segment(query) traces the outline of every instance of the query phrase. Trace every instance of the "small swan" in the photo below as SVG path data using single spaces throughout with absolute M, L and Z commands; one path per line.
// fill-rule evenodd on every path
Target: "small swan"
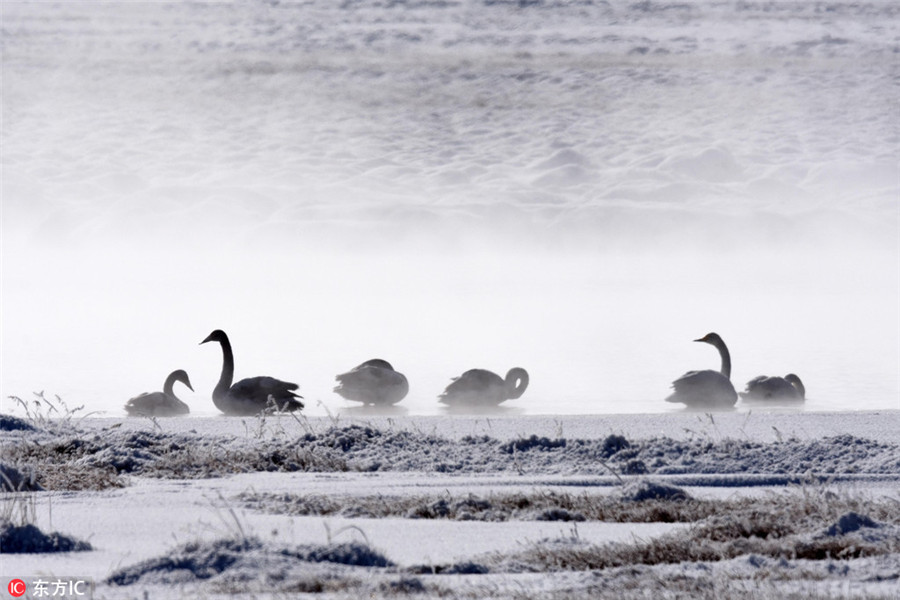
M 529 383 L 529 374 L 522 368 L 516 367 L 509 370 L 505 379 L 490 371 L 481 369 L 474 369 L 464 372 L 461 376 L 454 378 L 439 397 L 439 401 L 450 406 L 466 406 L 489 407 L 496 406 L 509 399 L 516 399 L 522 396 Z
M 361 402 L 365 405 L 373 405 L 386 406 L 398 403 L 408 394 L 409 386 L 407 379 L 403 374 L 396 371 L 388 361 L 380 359 L 371 359 L 359 365 L 348 372 L 337 375 L 335 379 L 338 384 L 333 391 L 348 400 Z
M 128 400 L 125 405 L 125 409 L 128 414 L 134 416 L 174 416 L 188 414 L 190 410 L 187 404 L 176 397 L 173 391 L 174 383 L 179 381 L 193 391 L 188 375 L 184 370 L 174 370 L 165 380 L 162 392 L 143 393 Z
M 746 390 L 740 393 L 741 399 L 746 402 L 763 401 L 801 402 L 805 401 L 805 387 L 798 376 L 792 373 L 782 377 L 759 376 L 750 380 L 746 385 Z
M 738 396 L 730 380 L 731 366 L 730 354 L 724 342 L 718 334 L 710 333 L 694 341 L 708 343 L 717 348 L 721 358 L 721 371 L 712 370 L 690 371 L 681 376 L 672 383 L 674 392 L 664 400 L 668 402 L 682 403 L 692 408 L 730 408 L 736 403 Z
M 220 379 L 213 391 L 212 398 L 216 407 L 225 414 L 251 416 L 273 407 L 280 411 L 290 412 L 302 409 L 304 405 L 294 391 L 298 388 L 297 384 L 283 381 L 267 376 L 253 377 L 240 380 L 232 385 L 234 370 L 234 361 L 231 343 L 223 330 L 214 330 L 201 344 L 213 341 L 220 343 L 223 353 L 223 366 Z

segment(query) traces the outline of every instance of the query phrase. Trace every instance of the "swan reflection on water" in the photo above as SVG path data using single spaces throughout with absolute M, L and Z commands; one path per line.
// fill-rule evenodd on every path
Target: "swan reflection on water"
M 494 417 L 507 416 L 520 416 L 526 414 L 526 410 L 519 406 L 508 406 L 500 405 L 496 406 L 458 405 L 448 405 L 443 407 L 443 413 L 448 415 L 473 416 L 490 416 Z
M 341 407 L 339 410 L 340 414 L 351 416 L 380 417 L 394 417 L 405 416 L 409 414 L 409 410 L 406 406 L 392 405 L 356 405 L 358 406 Z

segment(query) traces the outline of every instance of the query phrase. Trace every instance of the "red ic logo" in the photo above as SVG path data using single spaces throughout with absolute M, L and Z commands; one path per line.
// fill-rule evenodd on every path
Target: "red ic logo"
M 14 579 L 9 582 L 8 587 L 8 591 L 12 596 L 17 598 L 23 596 L 26 591 L 26 585 L 24 581 L 20 579 Z

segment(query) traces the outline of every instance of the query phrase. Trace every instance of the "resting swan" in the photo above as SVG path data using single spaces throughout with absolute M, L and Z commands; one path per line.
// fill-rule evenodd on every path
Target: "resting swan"
M 181 382 L 193 391 L 188 375 L 184 370 L 176 370 L 169 374 L 164 383 L 162 392 L 143 393 L 128 400 L 125 406 L 126 413 L 133 416 L 172 416 L 188 414 L 190 410 L 187 404 L 176 397 L 173 391 L 174 383 Z
M 298 384 L 286 382 L 267 376 L 254 377 L 243 379 L 232 385 L 234 370 L 234 361 L 231 343 L 223 330 L 214 330 L 201 344 L 213 341 L 220 343 L 223 353 L 223 366 L 219 382 L 213 390 L 212 397 L 215 406 L 224 413 L 230 415 L 255 415 L 266 409 L 273 407 L 280 411 L 289 412 L 302 409 L 304 405 L 294 391 L 298 388 Z
M 792 373 L 782 377 L 758 376 L 748 382 L 745 391 L 739 394 L 744 402 L 762 401 L 780 401 L 801 402 L 805 401 L 805 387 L 798 376 Z
M 336 376 L 337 385 L 333 391 L 348 400 L 361 402 L 366 405 L 392 405 L 398 403 L 408 394 L 409 386 L 407 379 L 403 374 L 396 371 L 388 361 L 380 359 L 371 359 L 361 364 L 349 371 Z
M 461 376 L 454 378 L 444 391 L 439 397 L 439 401 L 450 406 L 468 406 L 489 407 L 496 406 L 508 399 L 516 399 L 522 396 L 529 383 L 529 374 L 522 368 L 516 367 L 509 370 L 505 379 L 490 371 L 481 369 L 474 369 L 464 372 Z
M 708 343 L 717 348 L 721 357 L 721 371 L 712 370 L 690 371 L 681 376 L 671 384 L 675 392 L 666 398 L 666 402 L 682 403 L 692 408 L 729 408 L 735 404 L 738 396 L 730 380 L 731 366 L 730 354 L 724 342 L 718 334 L 710 333 L 694 341 Z

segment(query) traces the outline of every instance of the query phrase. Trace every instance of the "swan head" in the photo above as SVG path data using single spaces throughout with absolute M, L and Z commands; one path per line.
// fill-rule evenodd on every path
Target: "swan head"
M 188 375 L 185 370 L 179 370 L 173 371 L 172 376 L 173 380 L 184 384 L 188 388 L 192 391 L 194 391 Z
M 202 344 L 213 341 L 221 343 L 229 341 L 224 331 L 217 329 L 210 333 L 201 343 Z
M 790 373 L 783 378 L 794 387 L 799 393 L 801 398 L 805 398 L 805 387 L 800 379 L 796 374 Z
M 708 343 L 715 346 L 724 345 L 722 338 L 716 333 L 711 332 L 698 339 L 692 340 L 696 342 L 701 342 Z
M 529 375 L 525 369 L 518 367 L 514 367 L 508 371 L 505 380 L 505 386 L 507 393 L 508 399 L 518 399 L 523 395 L 529 383 Z

